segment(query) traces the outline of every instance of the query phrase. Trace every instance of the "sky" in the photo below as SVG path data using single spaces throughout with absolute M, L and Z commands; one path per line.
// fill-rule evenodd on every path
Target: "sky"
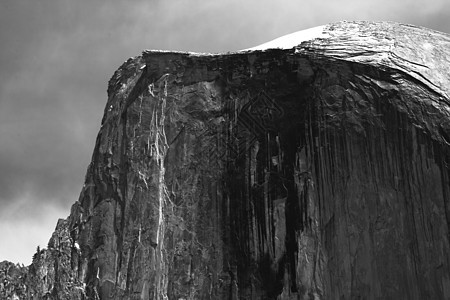
M 394 21 L 422 26 L 450 33 L 450 1 L 446 0 L 308 0 L 133 0 L 79 0 L 1 0 L 0 7 L 0 261 L 7 260 L 28 265 L 37 246 L 46 247 L 58 219 L 68 217 L 71 205 L 79 198 L 87 167 L 90 162 L 107 97 L 107 82 L 117 68 L 129 57 L 139 55 L 145 49 L 179 50 L 201 52 L 226 52 L 249 48 L 293 32 L 342 20 Z

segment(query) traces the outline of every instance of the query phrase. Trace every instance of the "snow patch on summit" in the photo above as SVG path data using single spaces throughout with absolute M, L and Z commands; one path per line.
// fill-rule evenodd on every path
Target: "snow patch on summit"
M 295 32 L 278 38 L 268 42 L 255 47 L 250 48 L 241 50 L 242 51 L 262 50 L 271 49 L 291 49 L 305 41 L 307 41 L 318 38 L 325 38 L 330 37 L 328 34 L 324 33 L 325 25 L 319 26 L 308 29 Z

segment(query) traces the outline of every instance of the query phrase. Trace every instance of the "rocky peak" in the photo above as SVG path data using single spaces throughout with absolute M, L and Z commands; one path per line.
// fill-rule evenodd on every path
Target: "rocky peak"
M 107 104 L 91 162 L 79 200 L 72 207 L 70 217 L 59 222 L 47 249 L 39 251 L 26 273 L 25 287 L 28 297 L 52 299 L 372 299 L 445 299 L 450 297 L 449 232 L 450 221 L 449 148 L 449 70 L 450 36 L 423 28 L 387 22 L 340 22 L 283 37 L 267 44 L 236 53 L 210 54 L 158 51 L 144 51 L 141 56 L 129 59 L 115 73 L 109 82 Z

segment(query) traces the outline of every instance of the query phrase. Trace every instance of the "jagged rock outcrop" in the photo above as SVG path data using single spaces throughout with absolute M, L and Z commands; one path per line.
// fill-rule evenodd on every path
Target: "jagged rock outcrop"
M 27 268 L 18 264 L 14 264 L 5 260 L 0 263 L 0 299 L 11 300 L 24 299 L 27 294 L 26 288 L 27 288 L 26 282 Z
M 449 182 L 450 146 L 450 36 L 423 28 L 392 23 L 342 22 L 320 28 L 320 36 L 307 39 L 288 49 L 253 50 L 216 55 L 175 52 L 145 51 L 141 56 L 130 59 L 119 68 L 109 82 L 107 105 L 84 187 L 67 220 L 61 220 L 47 250 L 37 256 L 29 268 L 34 275 L 33 295 L 50 299 L 450 299 L 450 186 Z

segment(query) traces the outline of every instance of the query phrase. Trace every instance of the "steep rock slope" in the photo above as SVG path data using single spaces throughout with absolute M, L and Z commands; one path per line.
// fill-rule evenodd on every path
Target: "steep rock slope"
M 284 39 L 282 45 L 276 41 L 265 46 L 285 49 L 258 49 L 218 55 L 156 51 L 145 51 L 142 56 L 130 59 L 120 67 L 109 82 L 107 105 L 84 187 L 67 220 L 60 221 L 48 249 L 36 256 L 30 268 L 34 275 L 27 292 L 37 298 L 60 299 L 444 299 L 450 298 L 450 258 L 449 235 L 450 215 L 449 182 L 450 144 L 449 67 L 450 39 L 448 35 L 426 29 L 392 23 L 342 22 L 315 29 L 291 48 L 292 39 Z

